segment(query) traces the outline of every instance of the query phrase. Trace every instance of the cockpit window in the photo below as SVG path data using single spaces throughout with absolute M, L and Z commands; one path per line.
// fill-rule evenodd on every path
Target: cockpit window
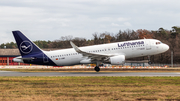
M 156 42 L 156 45 L 163 43 L 161 42 Z

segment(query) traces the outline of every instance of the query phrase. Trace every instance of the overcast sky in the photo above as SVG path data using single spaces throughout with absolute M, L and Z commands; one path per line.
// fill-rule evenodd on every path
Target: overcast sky
M 82 37 L 88 39 L 93 39 L 92 34 L 96 32 L 100 33 L 105 32 L 110 32 L 116 34 L 120 30 L 132 29 L 133 30 L 142 29 L 153 30 L 157 30 L 161 27 L 165 28 L 170 30 L 172 26 L 180 26 L 180 0 L 0 0 L 0 43 L 15 42 L 12 33 L 13 30 L 19 30 L 23 32 L 29 39 L 34 41 L 37 40 L 50 40 L 52 41 L 58 39 L 62 36 L 66 36 L 71 35 L 74 37 Z

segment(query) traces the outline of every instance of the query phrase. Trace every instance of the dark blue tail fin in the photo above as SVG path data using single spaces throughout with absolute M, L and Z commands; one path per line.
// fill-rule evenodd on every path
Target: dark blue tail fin
M 35 54 L 42 53 L 41 49 L 40 49 L 32 42 L 23 34 L 19 31 L 12 31 L 13 34 L 17 44 L 20 52 L 22 56 Z
M 34 64 L 43 65 L 49 65 L 56 66 L 56 65 L 42 50 L 32 42 L 23 34 L 19 31 L 12 31 L 13 34 L 17 44 L 22 57 L 20 58 L 18 56 L 18 59 L 21 59 L 24 63 Z

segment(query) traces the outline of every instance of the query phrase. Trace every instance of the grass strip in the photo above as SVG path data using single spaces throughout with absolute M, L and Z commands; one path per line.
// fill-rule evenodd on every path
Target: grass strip
M 45 101 L 49 100 L 58 101 L 67 100 L 65 101 L 74 100 L 85 100 L 90 101 L 94 100 L 99 101 L 128 100 L 180 100 L 180 77 L 0 77 L 0 100 L 5 100 L 3 101 L 10 100 L 17 101 L 21 100 L 36 101 L 42 100 Z

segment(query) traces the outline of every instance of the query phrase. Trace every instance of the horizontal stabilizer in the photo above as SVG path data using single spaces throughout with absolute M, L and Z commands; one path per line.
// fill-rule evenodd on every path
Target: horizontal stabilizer
M 30 58 L 18 58 L 16 59 L 27 60 L 32 60 L 36 59 L 32 57 Z

